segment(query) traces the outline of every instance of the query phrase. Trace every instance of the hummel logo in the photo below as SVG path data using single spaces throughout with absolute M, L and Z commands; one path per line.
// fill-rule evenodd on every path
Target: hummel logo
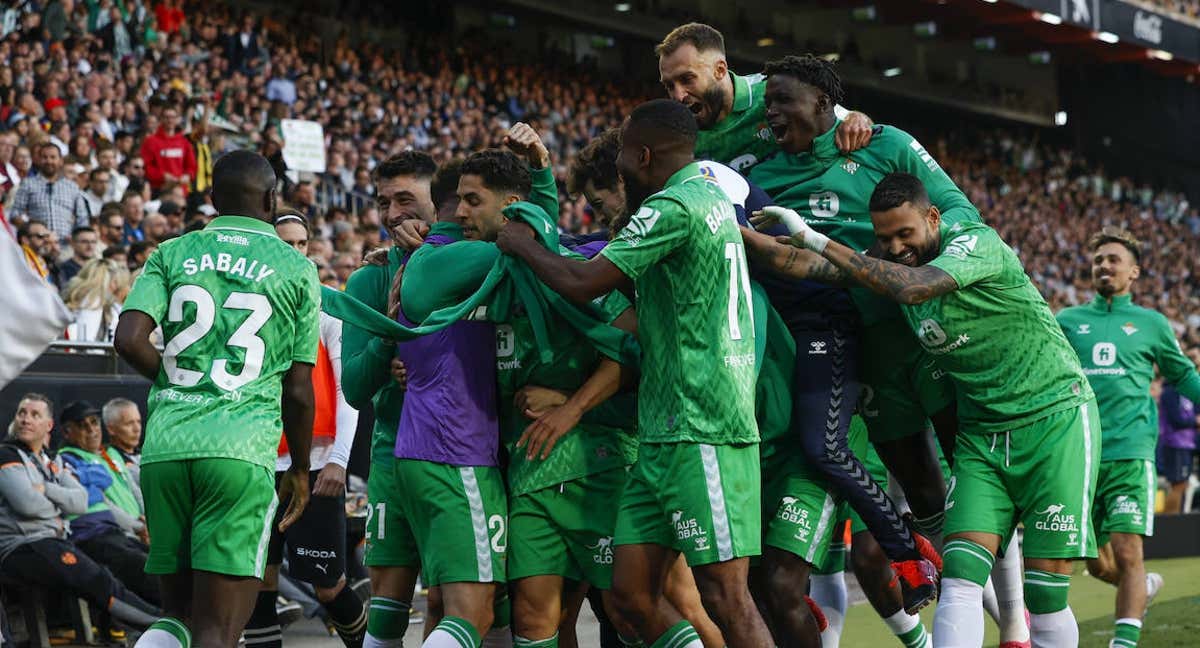
M 1090 324 L 1080 324 L 1076 333 L 1082 335 L 1090 334 Z
M 814 341 L 810 343 L 809 355 L 824 355 L 828 353 L 826 349 L 827 343 L 823 341 Z

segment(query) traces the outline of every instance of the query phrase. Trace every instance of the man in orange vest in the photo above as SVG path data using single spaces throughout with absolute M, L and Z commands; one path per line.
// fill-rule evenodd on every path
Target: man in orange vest
M 345 572 L 347 550 L 345 500 L 346 469 L 357 425 L 358 412 L 345 401 L 341 385 L 341 360 L 342 322 L 322 312 L 320 316 L 320 338 L 317 360 L 312 372 L 315 408 L 310 466 L 310 487 L 312 496 L 301 518 L 283 533 L 278 532 L 278 518 L 272 528 L 262 589 L 243 635 L 247 648 L 281 648 L 281 630 L 276 610 L 279 570 L 286 545 L 290 578 L 311 584 L 339 636 L 348 648 L 361 648 L 366 628 L 367 613 L 364 602 L 347 583 Z M 307 220 L 289 209 L 278 216 L 274 224 L 279 237 L 305 255 L 310 231 Z M 277 464 L 277 476 L 291 466 L 286 439 L 281 439 Z

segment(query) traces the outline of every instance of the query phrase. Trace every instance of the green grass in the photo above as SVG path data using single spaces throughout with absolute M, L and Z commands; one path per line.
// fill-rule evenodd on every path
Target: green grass
M 1143 648 L 1169 648 L 1200 645 L 1200 558 L 1147 561 L 1147 570 L 1157 572 L 1165 576 L 1165 584 L 1149 611 L 1139 646 Z M 1072 580 L 1070 603 L 1080 626 L 1080 648 L 1106 648 L 1112 633 L 1115 588 L 1083 573 L 1081 564 Z M 900 645 L 868 604 L 864 603 L 849 609 L 841 643 L 845 648 L 886 648 Z M 988 617 L 985 646 L 997 646 L 998 634 L 995 626 Z M 928 630 L 932 630 L 933 610 L 932 605 L 921 614 Z

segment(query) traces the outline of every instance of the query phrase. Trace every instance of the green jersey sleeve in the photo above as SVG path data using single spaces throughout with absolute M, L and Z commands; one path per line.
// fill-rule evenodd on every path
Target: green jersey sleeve
M 168 303 L 167 285 L 162 263 L 162 256 L 158 250 L 154 251 L 148 259 L 124 303 L 123 311 L 141 311 L 150 316 L 156 322 L 160 324 L 165 314 Z
M 885 128 L 881 135 L 889 140 L 889 150 L 895 151 L 895 155 L 891 159 L 895 165 L 895 170 L 912 174 L 919 178 L 925 186 L 932 204 L 938 207 L 942 215 L 942 221 L 949 225 L 965 221 L 983 222 L 979 212 L 962 191 L 945 172 L 920 142 L 907 132 L 890 126 Z
M 952 227 L 944 228 L 941 234 L 943 238 L 950 237 L 949 242 L 945 244 L 940 254 L 928 264 L 944 271 L 952 277 L 961 289 L 997 276 L 1003 271 L 1003 243 L 995 232 L 989 229 L 978 228 L 964 234 Z
M 1160 314 L 1156 314 L 1157 328 L 1155 361 L 1165 380 L 1176 387 L 1180 394 L 1194 402 L 1200 402 L 1200 377 L 1190 359 L 1183 354 L 1168 320 Z
M 531 187 L 528 202 L 542 209 L 550 218 L 552 222 L 557 222 L 559 214 L 558 190 L 551 166 L 540 169 L 531 169 Z
M 425 245 L 414 252 L 405 267 L 401 290 L 401 301 L 404 315 L 415 323 L 422 323 L 432 312 L 459 304 L 478 290 L 501 254 L 494 244 L 481 241 L 463 241 L 445 245 Z
M 645 202 L 616 239 L 607 245 L 600 253 L 608 259 L 629 278 L 635 280 L 651 267 L 682 246 L 690 237 L 692 224 L 686 211 L 682 209 L 673 201 L 665 199 L 650 199 Z
M 296 334 L 293 340 L 292 361 L 310 364 L 316 363 L 320 333 L 319 328 L 319 317 L 321 298 L 320 285 L 315 266 L 310 263 L 301 276 L 296 278 L 297 285 Z
M 394 354 L 394 345 L 347 321 L 343 323 L 342 368 L 342 388 L 347 401 L 357 409 L 363 409 L 390 378 L 390 362 Z M 347 280 L 346 293 L 381 313 L 386 313 L 387 297 L 390 286 L 389 267 L 368 265 L 355 271 Z

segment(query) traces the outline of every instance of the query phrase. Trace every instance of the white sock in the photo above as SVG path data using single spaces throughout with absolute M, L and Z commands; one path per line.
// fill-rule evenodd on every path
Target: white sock
M 984 617 L 982 609 L 982 586 L 968 580 L 955 578 L 942 578 L 942 592 L 935 611 L 933 638 L 933 648 L 981 648 L 984 640 Z
M 381 639 L 373 636 L 368 632 L 364 636 L 363 648 L 402 648 L 403 644 L 403 637 L 391 639 Z
M 810 596 L 820 607 L 825 615 L 828 622 L 828 628 L 821 634 L 822 648 L 838 648 L 840 641 L 840 636 L 843 629 L 848 602 L 847 588 L 843 572 L 837 572 L 833 574 L 815 574 L 810 577 Z
M 1078 646 L 1079 638 L 1079 628 L 1070 606 L 1062 610 L 1048 614 L 1035 614 L 1031 615 L 1030 633 L 1033 648 L 1073 648 Z
M 482 643 L 482 648 L 513 648 L 514 644 L 513 636 L 509 626 L 499 627 L 492 627 L 484 637 Z
M 151 628 L 142 634 L 138 639 L 135 645 L 136 648 L 183 648 L 183 644 L 173 635 L 167 631 L 155 628 Z
M 1000 611 L 993 579 L 989 577 L 984 587 L 983 596 L 983 606 L 988 615 L 997 625 L 1001 625 L 1001 620 Z
M 993 566 L 992 575 L 999 611 L 1000 642 L 1024 642 L 1029 640 L 1029 629 L 1026 623 L 1022 564 L 1019 544 L 1015 534 L 1001 557 L 997 557 Z

